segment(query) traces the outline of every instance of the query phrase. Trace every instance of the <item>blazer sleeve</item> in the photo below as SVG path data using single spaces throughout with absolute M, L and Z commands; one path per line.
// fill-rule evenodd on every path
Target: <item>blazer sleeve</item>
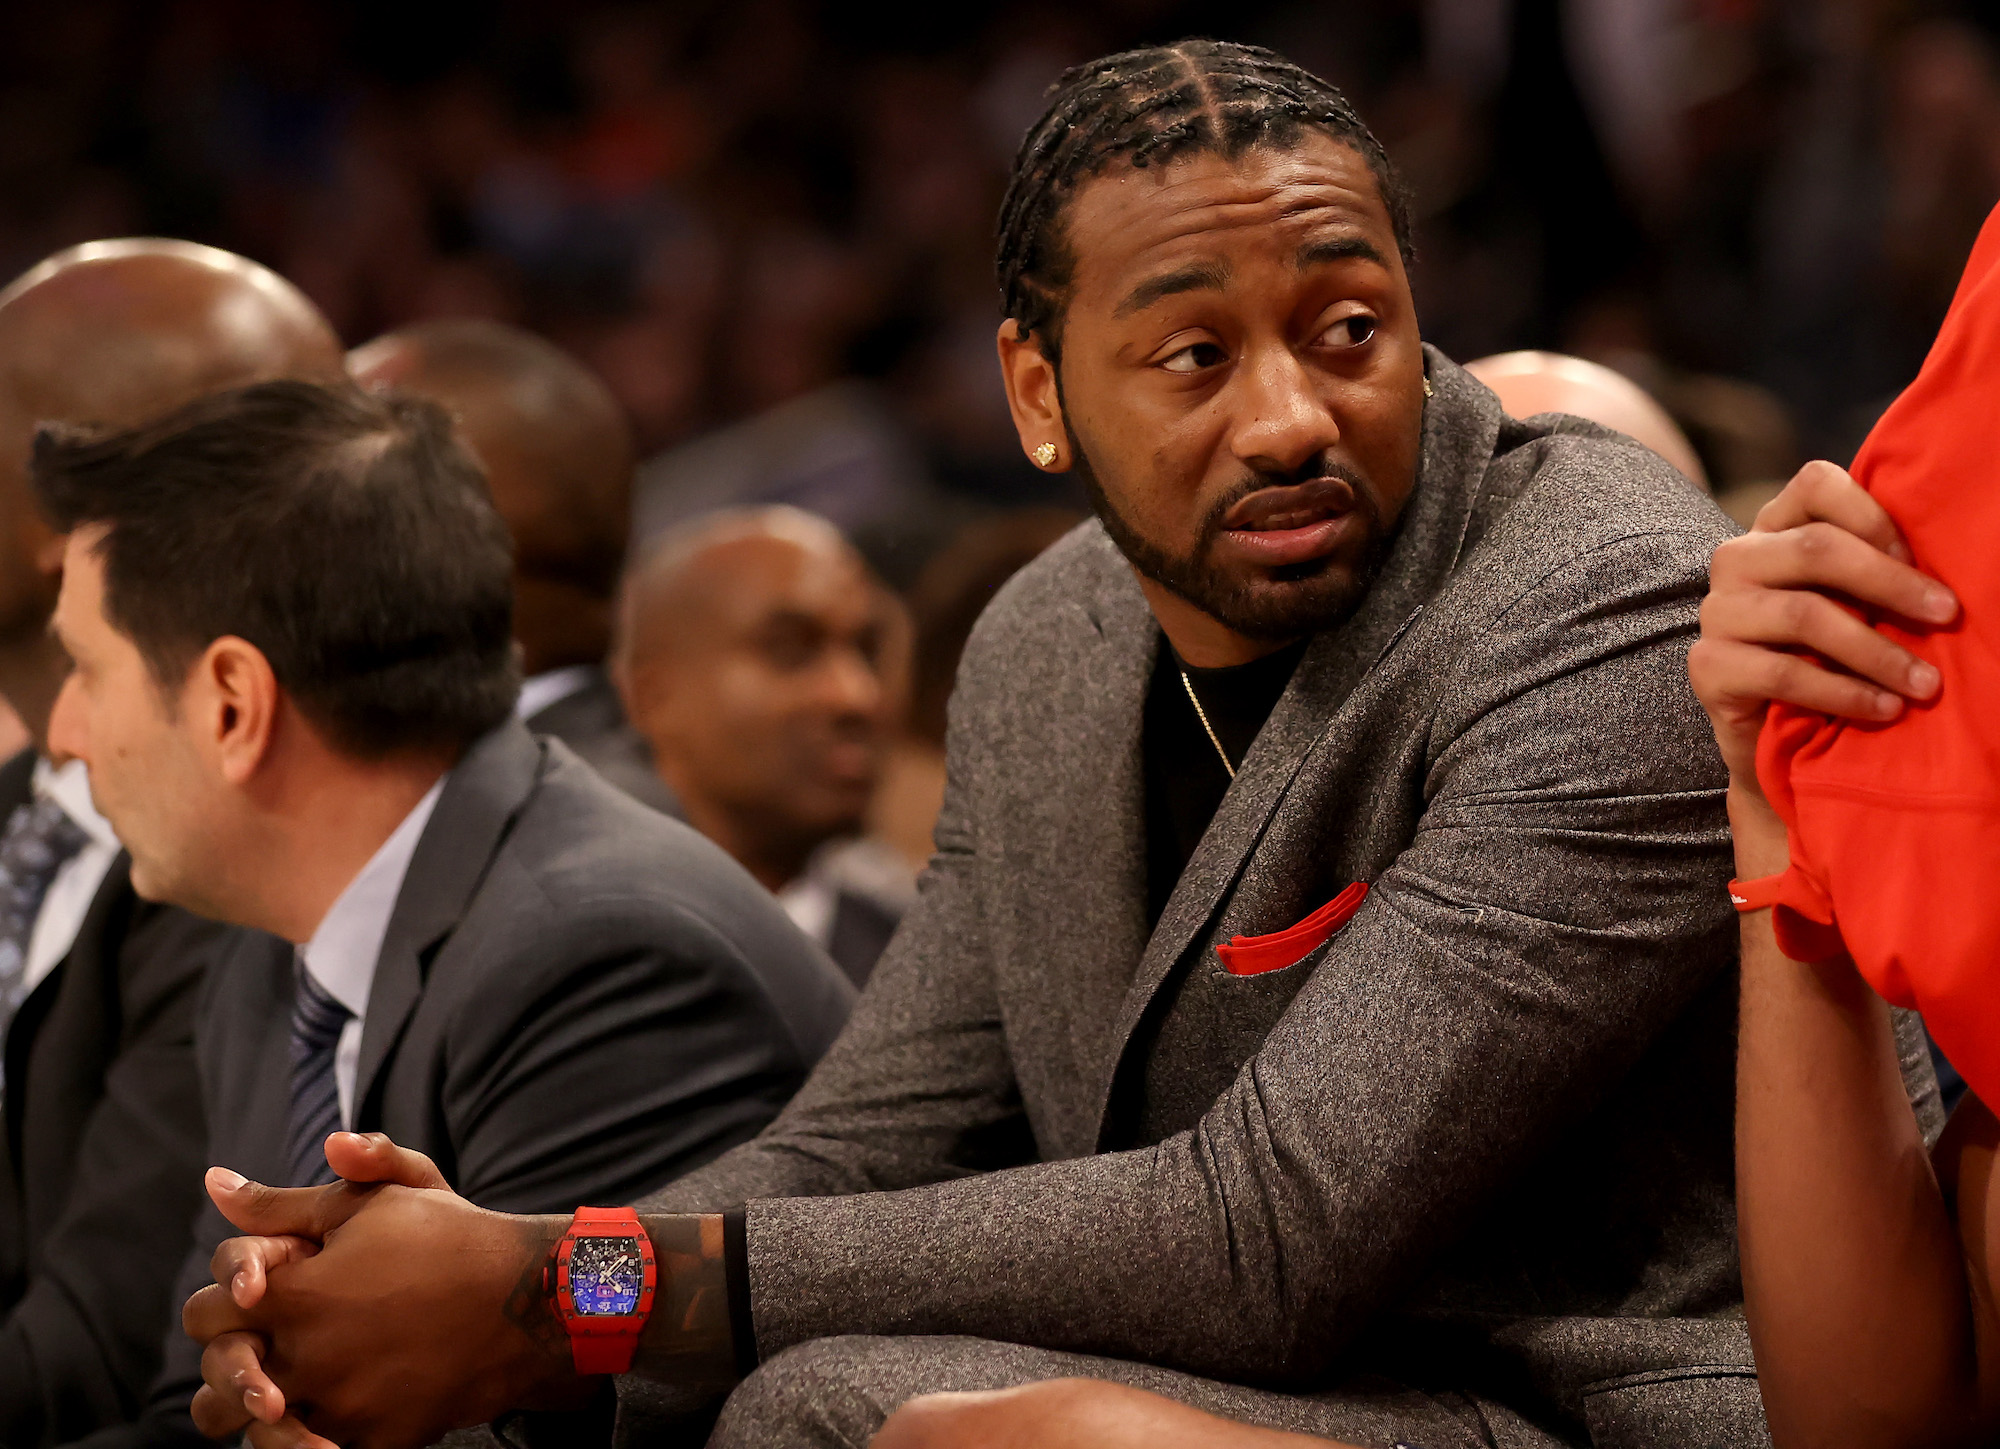
M 1231 1086 L 1193 1128 L 1146 1149 L 1039 1164 L 891 1192 L 751 1201 L 745 1223 L 756 1341 L 763 1355 L 828 1334 L 969 1335 L 1153 1362 L 1228 1380 L 1308 1386 L 1388 1299 L 1417 1280 L 1555 1134 L 1582 1116 L 1732 959 L 1721 770 L 1683 672 L 1702 588 L 1707 539 L 1630 537 L 1581 556 L 1458 639 L 1429 724 L 1427 804 L 1417 831 Z M 899 1129 L 872 1140 L 859 1108 L 844 1104 L 833 1120 L 865 1141 L 839 1182 L 893 1188 L 903 1165 L 948 1160 L 967 1123 L 998 1115 L 1000 1061 L 975 1021 L 986 1008 L 975 967 L 950 968 L 955 921 L 934 902 L 928 930 L 898 953 L 854 1038 L 895 1050 L 903 1021 L 965 1031 L 977 1068 L 938 1104 L 883 1112 Z M 922 1157 L 874 1146 L 875 1140 L 923 1143 Z M 947 987 L 946 1008 L 922 1000 L 935 984 Z M 843 1054 L 846 1080 L 867 1070 Z M 828 1111 L 819 1097 L 794 1122 Z
M 163 1332 L 173 1314 L 172 1287 L 199 1201 L 206 1140 L 192 1032 L 203 970 L 221 929 L 182 912 L 143 908 L 120 950 L 121 1042 L 105 1078 L 103 1096 L 85 1122 L 66 1208 L 42 1243 L 28 1291 L 0 1325 L 0 1441 L 13 1446 L 61 1442 L 136 1411 L 159 1364 Z
M 516 1213 L 569 1212 L 581 1203 L 625 1204 L 754 1137 L 804 1081 L 820 1043 L 800 1040 L 766 983 L 826 979 L 843 989 L 831 966 L 773 910 L 774 931 L 759 934 L 637 892 L 580 898 L 521 923 L 478 995 L 457 1014 L 437 1103 L 451 1143 L 451 1160 L 440 1162 L 462 1194 L 485 1208 Z
M 935 834 L 936 854 L 919 883 L 919 895 L 863 989 L 846 1027 L 795 1098 L 760 1137 L 639 1204 L 644 1212 L 715 1211 L 759 1198 L 790 1198 L 878 1192 L 984 1172 L 1033 1160 L 1034 1147 L 1003 1033 L 979 900 L 977 847 L 957 786 L 949 783 Z M 953 756 L 968 747 L 954 724 Z

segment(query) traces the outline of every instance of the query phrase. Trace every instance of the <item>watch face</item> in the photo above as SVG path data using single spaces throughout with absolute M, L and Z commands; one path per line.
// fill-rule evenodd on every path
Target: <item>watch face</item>
M 569 1270 L 571 1291 L 576 1313 L 581 1316 L 629 1316 L 636 1312 L 643 1285 L 644 1266 L 636 1237 L 579 1237 L 572 1244 Z

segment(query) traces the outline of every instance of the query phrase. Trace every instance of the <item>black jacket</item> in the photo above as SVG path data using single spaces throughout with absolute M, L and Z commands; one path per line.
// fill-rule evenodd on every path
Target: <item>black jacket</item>
M 172 1291 L 198 1201 L 206 1152 L 193 1042 L 193 1019 L 203 966 L 223 929 L 178 910 L 140 902 L 129 885 L 128 860 L 121 855 L 101 883 L 70 952 L 24 1001 L 5 1038 L 5 1148 L 0 1175 L 0 1445 L 54 1444 L 133 1415 L 158 1367 L 162 1329 L 173 1314 Z M 29 799 L 35 753 L 30 749 L 0 767 L 0 820 Z
M 484 1208 L 517 1213 L 569 1212 L 581 1203 L 626 1203 L 755 1135 L 790 1097 L 846 1019 L 852 988 L 748 874 L 693 829 L 629 800 L 557 742 L 538 739 L 512 719 L 475 744 L 448 781 L 410 863 L 378 960 L 359 1054 L 356 1124 L 430 1155 L 457 1190 Z M 214 1126 L 213 1160 L 263 1182 L 285 1182 L 293 947 L 264 933 L 236 931 L 204 993 L 199 1048 L 203 1091 Z M 145 1420 L 91 1446 L 201 1442 L 185 1410 L 199 1379 L 198 1351 L 175 1327 Z M 208 1281 L 213 1247 L 236 1231 L 210 1205 L 203 1209 L 177 1291 L 190 1294 Z

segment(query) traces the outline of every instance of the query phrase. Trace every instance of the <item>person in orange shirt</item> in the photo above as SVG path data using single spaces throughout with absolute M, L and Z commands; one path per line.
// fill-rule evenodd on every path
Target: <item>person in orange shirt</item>
M 1921 373 L 1883 417 L 1847 474 L 1827 463 L 1809 466 L 1759 515 L 1751 532 L 1718 548 L 1689 670 L 1728 766 L 1743 964 L 1737 1136 L 1739 1228 L 1748 1318 L 1772 1437 L 1779 1448 L 1834 1443 L 1862 1449 L 1989 1444 L 2000 1434 L 2000 1214 L 1992 1205 L 2000 1094 L 2000 997 L 1992 977 L 2000 933 L 1991 887 L 2000 773 L 1992 726 L 2000 685 L 1992 627 L 2000 606 L 1991 542 L 2000 492 L 1990 419 L 2000 400 L 2000 211 L 1975 245 L 1956 299 Z M 1900 1088 L 1886 1003 L 1914 1007 L 1973 1088 L 1929 1152 Z
M 1844 953 L 1803 965 L 1780 951 L 1769 907 L 1743 914 L 1738 1123 L 1738 1206 L 1747 1310 L 1773 1442 L 1780 1448 L 1837 1443 L 1849 1449 L 1989 1444 L 2000 1430 L 2000 1207 L 1994 1192 L 2000 1121 L 1976 1093 L 1967 1094 L 1934 1148 L 1927 1152 L 1899 1079 L 1887 1008 Z M 1740 881 L 1781 876 L 1792 864 L 1787 829 L 1757 779 L 1757 741 L 1769 704 L 1777 701 L 1854 722 L 1892 719 L 1939 694 L 1938 671 L 1841 604 L 1857 604 L 1915 625 L 1946 626 L 1960 611 L 1953 593 L 1906 563 L 1910 552 L 1885 508 L 1840 468 L 1815 462 L 1760 514 L 1752 532 L 1719 548 L 1689 670 L 1730 770 L 1729 805 Z

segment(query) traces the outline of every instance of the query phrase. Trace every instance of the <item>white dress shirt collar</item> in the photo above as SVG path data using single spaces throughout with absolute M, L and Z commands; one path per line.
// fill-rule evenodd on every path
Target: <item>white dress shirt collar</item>
M 360 1041 L 377 965 L 392 915 L 414 854 L 449 774 L 439 778 L 343 890 L 299 953 L 304 965 L 321 987 L 352 1013 L 336 1047 L 335 1068 L 343 1124 L 352 1126 Z
M 591 664 L 579 664 L 561 667 L 534 675 L 523 682 L 517 701 L 516 716 L 527 721 L 540 712 L 588 687 L 597 676 L 599 667 Z

